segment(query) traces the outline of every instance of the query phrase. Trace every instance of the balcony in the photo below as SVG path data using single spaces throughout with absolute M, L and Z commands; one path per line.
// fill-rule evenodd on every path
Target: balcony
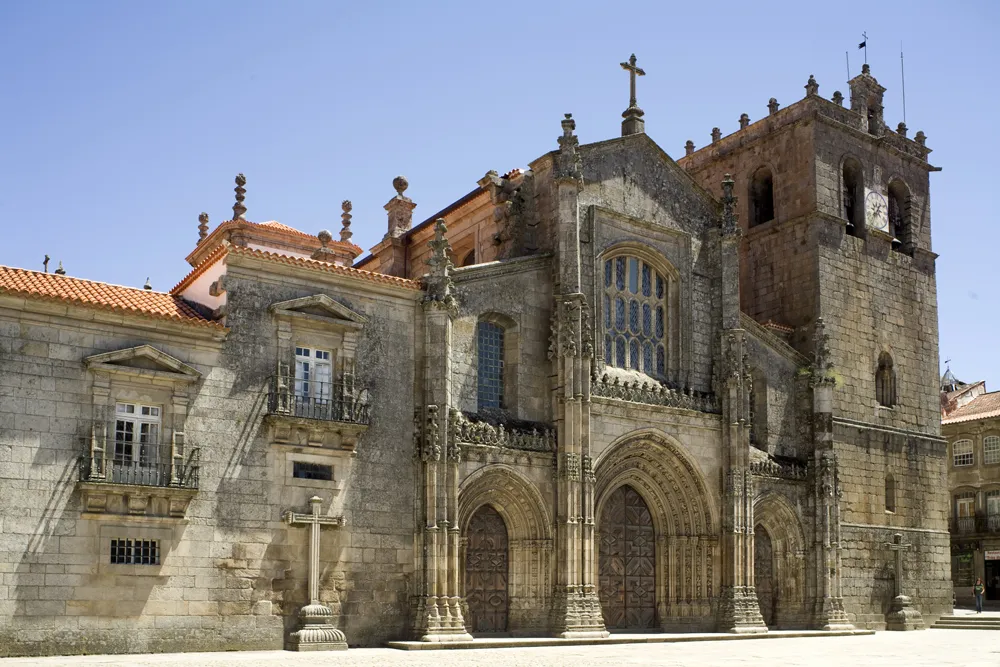
M 182 517 L 199 486 L 200 448 L 185 446 L 183 433 L 174 433 L 169 445 L 147 440 L 142 442 L 108 437 L 115 430 L 98 422 L 86 444 L 89 451 L 80 458 L 79 479 L 86 513 Z
M 367 389 L 357 386 L 352 375 L 344 375 L 336 381 L 326 382 L 296 378 L 291 376 L 273 376 L 268 379 L 267 400 L 267 422 L 270 427 L 270 439 L 277 444 L 316 447 L 322 449 L 355 451 L 359 437 L 368 428 L 370 416 L 369 395 Z
M 970 535 L 988 533 L 1000 533 L 1000 515 L 995 514 L 991 515 L 980 515 L 965 517 L 954 517 L 950 518 L 949 523 L 950 532 L 955 535 Z

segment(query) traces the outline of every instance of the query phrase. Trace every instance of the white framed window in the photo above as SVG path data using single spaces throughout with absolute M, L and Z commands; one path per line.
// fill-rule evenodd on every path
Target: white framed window
M 295 376 L 294 389 L 296 399 L 304 399 L 311 401 L 326 402 L 330 400 L 332 393 L 332 374 L 331 351 L 305 347 L 296 347 L 295 354 Z
M 973 441 L 966 439 L 953 442 L 952 448 L 953 454 L 953 464 L 955 467 L 970 466 L 974 464 L 974 456 Z
M 1000 463 L 1000 436 L 991 435 L 985 437 L 983 441 L 983 464 L 993 464 Z
M 667 368 L 668 304 L 669 283 L 666 277 L 649 264 L 636 257 L 623 255 L 604 260 L 603 318 L 604 322 L 604 358 L 606 365 L 639 371 L 654 377 L 665 377 Z
M 114 450 L 112 458 L 112 475 L 115 482 L 122 483 L 147 484 L 159 484 L 163 472 L 160 451 L 161 408 L 157 406 L 128 403 L 117 403 L 115 410 L 115 429 Z

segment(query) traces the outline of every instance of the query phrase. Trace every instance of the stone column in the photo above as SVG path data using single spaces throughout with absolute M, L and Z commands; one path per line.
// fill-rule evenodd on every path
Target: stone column
M 751 376 L 745 331 L 740 328 L 739 289 L 739 254 L 740 230 L 737 223 L 736 198 L 733 194 L 734 182 L 727 173 L 723 181 L 723 214 L 718 231 L 718 246 L 722 336 L 719 344 L 722 373 L 717 384 L 722 411 L 724 479 L 722 518 L 722 571 L 718 621 L 719 631 L 747 634 L 767 632 L 761 615 L 753 580 L 753 484 L 749 468 Z
M 563 134 L 559 140 L 555 180 L 557 201 L 557 277 L 549 358 L 552 363 L 553 390 L 556 402 L 557 448 L 557 581 L 553 615 L 553 630 L 559 637 L 607 637 L 596 589 L 593 569 L 594 549 L 594 480 L 590 450 L 590 378 L 593 343 L 591 338 L 590 309 L 581 288 L 581 270 L 578 198 L 583 185 L 581 162 L 577 153 L 578 139 L 574 133 L 575 122 L 568 113 L 562 123 Z
M 814 612 L 816 627 L 828 631 L 854 630 L 844 610 L 841 590 L 840 495 L 836 456 L 833 444 L 833 394 L 836 383 L 829 357 L 828 342 L 822 318 L 818 318 L 815 325 L 814 340 L 814 362 L 811 381 L 813 393 L 813 419 L 816 472 L 816 535 L 815 539 L 817 596 Z
M 422 518 L 423 548 L 420 556 L 422 579 L 418 584 L 413 634 L 420 640 L 437 642 L 472 641 L 465 627 L 460 592 L 459 571 L 460 541 L 457 511 L 459 449 L 449 429 L 451 418 L 451 351 L 452 321 L 457 312 L 450 275 L 451 263 L 448 257 L 450 246 L 445 236 L 447 229 L 442 219 L 435 224 L 435 238 L 430 243 L 432 255 L 428 262 L 432 270 L 425 279 L 424 316 L 424 362 L 423 407 L 417 409 L 417 448 L 424 487 Z

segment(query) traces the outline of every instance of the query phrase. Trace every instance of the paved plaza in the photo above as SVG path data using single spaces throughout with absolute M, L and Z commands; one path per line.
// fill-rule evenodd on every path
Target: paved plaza
M 352 649 L 345 653 L 295 653 L 279 651 L 231 653 L 205 653 L 0 659 L 0 667 L 143 667 L 225 667 L 331 666 L 342 667 L 457 665 L 501 667 L 538 667 L 570 665 L 634 665 L 720 667 L 769 666 L 796 667 L 818 667 L 848 665 L 852 667 L 1000 667 L 1000 632 L 984 630 L 928 630 L 904 633 L 882 632 L 869 636 L 712 641 L 703 642 L 445 651 L 402 651 L 390 649 Z

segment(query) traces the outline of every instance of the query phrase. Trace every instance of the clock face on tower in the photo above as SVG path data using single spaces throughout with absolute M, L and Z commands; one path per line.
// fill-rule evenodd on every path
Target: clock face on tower
M 888 233 L 889 229 L 888 213 L 886 200 L 880 193 L 872 191 L 868 193 L 865 200 L 865 208 L 866 226 L 870 229 L 874 229 Z

